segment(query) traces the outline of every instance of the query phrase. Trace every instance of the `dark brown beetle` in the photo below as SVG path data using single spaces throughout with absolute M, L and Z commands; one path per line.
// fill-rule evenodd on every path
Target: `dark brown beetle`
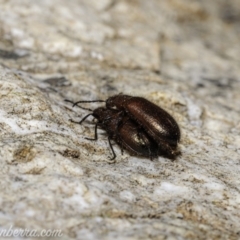
M 101 107 L 94 110 L 92 114 L 98 121 L 95 128 L 96 129 L 98 125 L 104 129 L 107 133 L 109 139 L 111 150 L 112 148 L 110 138 L 114 140 L 120 145 L 121 149 L 125 149 L 130 152 L 131 155 L 140 156 L 152 158 L 158 156 L 158 147 L 156 143 L 152 140 L 142 128 L 127 116 L 121 116 L 123 115 L 119 110 L 109 109 Z M 97 138 L 97 129 L 95 132 L 95 136 L 94 140 L 98 139 Z M 114 157 L 115 159 L 115 154 L 113 150 Z
M 122 150 L 125 149 L 132 155 L 138 156 L 147 157 L 151 159 L 159 155 L 159 149 L 157 144 L 147 135 L 145 131 L 132 120 L 128 117 L 123 115 L 121 111 L 113 109 L 109 109 L 101 107 L 94 110 L 89 114 L 84 117 L 80 122 L 78 122 L 71 120 L 73 122 L 81 124 L 84 121 L 91 115 L 98 120 L 95 126 L 95 136 L 93 139 L 87 138 L 89 140 L 98 140 L 97 131 L 97 127 L 99 126 L 107 132 L 109 144 L 113 154 L 111 161 L 115 159 L 116 155 L 114 151 L 110 140 L 112 139 L 116 141 L 120 146 Z
M 86 116 L 80 123 L 86 119 L 90 115 L 92 115 L 98 119 L 99 123 L 107 132 L 110 138 L 115 140 L 124 148 L 134 155 L 146 156 L 152 158 L 159 155 L 164 155 L 170 158 L 175 158 L 179 153 L 177 150 L 177 145 L 180 140 L 180 130 L 176 122 L 173 117 L 160 107 L 145 99 L 140 97 L 134 97 L 120 94 L 109 98 L 105 101 L 101 100 L 89 101 L 82 101 L 76 102 L 73 106 L 78 105 L 78 103 L 101 102 L 106 102 L 106 108 L 99 108 L 93 111 L 93 113 Z M 95 137 L 96 135 L 97 123 L 95 130 Z M 133 147 L 133 151 L 129 150 Z M 112 150 L 112 148 L 110 141 L 109 142 Z M 144 143 L 141 146 L 140 142 Z
M 148 134 L 150 136 L 155 140 L 162 150 L 168 152 L 170 157 L 179 153 L 176 150 L 178 142 L 180 141 L 180 130 L 178 125 L 172 116 L 164 110 L 158 106 L 151 102 L 141 97 L 135 97 L 124 95 L 119 94 L 114 96 L 107 99 L 106 103 L 106 107 L 110 109 L 115 108 L 124 112 L 128 116 L 139 124 Z

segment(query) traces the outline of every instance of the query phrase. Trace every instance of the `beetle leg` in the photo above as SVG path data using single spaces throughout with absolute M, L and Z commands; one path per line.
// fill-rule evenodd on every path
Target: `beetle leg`
M 153 155 L 151 151 L 149 144 L 148 147 L 149 157 L 152 162 L 153 159 Z
M 123 144 L 121 144 L 121 152 L 122 156 L 124 152 L 123 148 Z
M 118 123 L 117 127 L 117 131 L 118 131 L 120 127 L 124 125 L 127 121 L 128 120 L 127 118 L 124 122 L 122 119 L 124 114 L 124 112 L 120 112 L 119 117 L 120 115 L 121 119 Z M 124 152 L 123 149 L 123 144 L 122 140 L 120 145 L 121 151 L 122 156 Z
M 123 141 L 117 141 L 117 142 L 120 146 L 121 151 L 121 155 L 123 155 L 124 151 L 123 146 Z
M 93 140 L 92 138 L 85 138 L 85 139 L 94 141 L 95 140 L 99 139 L 98 138 L 97 132 L 98 122 L 95 124 L 95 132 Z
M 113 154 L 113 156 L 114 157 L 110 158 L 111 162 L 115 162 L 116 161 L 112 161 L 116 158 L 116 155 L 113 149 L 110 139 L 110 137 L 108 137 L 108 139 L 109 145 Z

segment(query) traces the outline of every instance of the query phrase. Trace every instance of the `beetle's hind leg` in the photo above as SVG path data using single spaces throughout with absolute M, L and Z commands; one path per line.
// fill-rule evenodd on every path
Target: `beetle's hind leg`
M 95 141 L 98 139 L 97 128 L 99 124 L 98 121 L 95 125 L 94 138 L 86 138 L 84 139 Z
M 107 162 L 111 163 L 115 163 L 116 161 L 115 162 L 116 155 L 112 146 L 112 144 L 109 136 L 108 139 L 108 140 L 110 148 L 112 152 L 113 156 L 113 157 L 109 159 L 111 160 Z

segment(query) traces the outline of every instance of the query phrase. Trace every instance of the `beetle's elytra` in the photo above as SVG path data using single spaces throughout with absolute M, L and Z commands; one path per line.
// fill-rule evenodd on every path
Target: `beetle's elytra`
M 107 99 L 106 104 L 106 108 L 116 108 L 125 112 L 128 116 L 136 121 L 139 125 L 143 127 L 146 131 L 157 143 L 164 144 L 167 149 L 171 148 L 175 148 L 180 140 L 180 130 L 178 125 L 172 116 L 164 110 L 158 106 L 151 102 L 141 97 L 134 97 L 126 95 L 117 95 Z
M 92 115 L 98 120 L 97 124 L 103 128 L 107 132 L 109 139 L 113 139 L 120 145 L 121 149 L 126 149 L 131 155 L 147 157 L 152 158 L 156 157 L 158 154 L 158 147 L 155 141 L 152 140 L 142 128 L 127 116 L 123 116 L 123 114 L 118 110 L 113 109 L 109 109 L 101 107 L 94 110 Z M 97 137 L 95 134 L 95 140 Z
M 78 103 L 101 102 L 106 102 L 106 107 L 101 107 L 94 110 L 80 121 L 80 124 L 90 115 L 94 116 L 98 121 L 95 127 L 95 138 L 92 140 L 97 140 L 97 126 L 102 127 L 107 132 L 110 146 L 114 156 L 112 159 L 116 156 L 113 150 L 110 140 L 111 139 L 115 140 L 120 145 L 121 149 L 125 149 L 134 155 L 152 158 L 163 155 L 169 158 L 175 158 L 179 153 L 177 150 L 177 145 L 180 140 L 180 130 L 178 125 L 172 116 L 164 110 L 155 104 L 143 98 L 119 94 L 111 97 L 105 101 L 101 100 L 87 101 L 79 101 L 73 104 L 73 106 L 80 104 Z

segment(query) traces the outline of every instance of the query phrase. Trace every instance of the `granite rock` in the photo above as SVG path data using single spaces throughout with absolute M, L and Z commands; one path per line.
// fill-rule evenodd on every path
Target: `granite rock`
M 240 94 L 240 44 L 240 6 L 237 0 L 194 1 L 186 0 L 158 1 L 130 0 L 101 0 L 97 1 L 77 0 L 8 1 L 0 0 L 0 170 L 0 231 L 10 229 L 61 230 L 66 239 L 239 239 L 240 206 L 240 157 L 240 116 L 239 112 Z M 152 160 L 130 156 L 128 152 L 121 153 L 120 147 L 113 145 L 117 155 L 116 163 L 109 164 L 110 151 L 105 132 L 99 129 L 99 140 L 94 142 L 84 138 L 94 135 L 94 126 L 90 119 L 81 125 L 72 123 L 69 119 L 79 120 L 89 112 L 71 105 L 66 99 L 73 101 L 81 100 L 104 99 L 120 92 L 147 98 L 167 110 L 179 123 L 182 135 L 179 147 L 182 154 L 174 161 L 162 157 Z M 95 103 L 85 106 L 92 109 L 105 103 Z

